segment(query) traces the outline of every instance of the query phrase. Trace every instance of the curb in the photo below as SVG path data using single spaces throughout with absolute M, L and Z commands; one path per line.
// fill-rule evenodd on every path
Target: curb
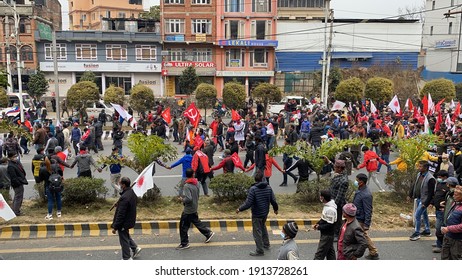
M 0 229 L 0 240 L 11 239 L 36 239 L 60 237 L 90 237 L 107 236 L 111 234 L 111 222 L 105 222 L 101 223 L 76 223 L 54 224 L 18 225 L 5 226 Z M 171 220 L 169 221 L 144 221 L 136 223 L 134 229 L 129 230 L 131 234 L 138 235 L 167 234 L 178 233 L 179 227 L 179 220 Z M 237 220 L 202 220 L 204 224 L 216 232 L 227 232 L 252 231 L 252 219 L 239 219 Z M 266 223 L 268 230 L 280 230 L 286 222 L 297 222 L 299 229 L 308 229 L 319 220 L 311 219 L 269 219 Z M 197 231 L 195 226 L 193 230 Z

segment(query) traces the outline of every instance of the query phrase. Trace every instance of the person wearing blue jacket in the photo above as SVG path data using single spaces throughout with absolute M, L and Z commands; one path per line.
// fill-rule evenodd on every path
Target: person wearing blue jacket
M 269 211 L 270 203 L 272 206 L 275 214 L 278 215 L 278 206 L 274 192 L 267 182 L 263 182 L 264 173 L 260 171 L 257 171 L 255 177 L 255 184 L 250 187 L 246 201 L 235 211 L 238 213 L 251 208 L 253 235 L 256 245 L 256 251 L 250 252 L 251 256 L 264 256 L 264 249 L 270 249 L 270 243 L 266 226 L 266 222 Z
M 185 155 L 169 167 L 167 167 L 167 169 L 171 169 L 181 164 L 182 166 L 182 179 L 178 187 L 180 197 L 183 193 L 183 191 L 184 183 L 187 178 L 186 173 L 187 169 L 192 168 L 192 149 L 188 147 L 185 151 Z
M 368 177 L 365 173 L 359 173 L 356 177 L 354 184 L 358 189 L 354 195 L 353 204 L 357 207 L 356 218 L 362 228 L 368 245 L 369 253 L 365 258 L 371 260 L 379 260 L 379 255 L 377 249 L 368 234 L 369 229 L 371 224 L 373 208 L 373 197 L 371 192 L 367 185 Z

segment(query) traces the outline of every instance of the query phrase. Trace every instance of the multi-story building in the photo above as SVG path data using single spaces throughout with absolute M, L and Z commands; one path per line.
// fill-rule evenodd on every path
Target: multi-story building
M 215 60 L 217 56 L 214 46 L 216 39 L 217 22 L 215 8 L 216 0 L 161 0 L 161 21 L 163 36 L 163 74 L 165 78 L 166 92 L 167 96 L 171 96 L 183 93 L 178 82 L 178 78 L 187 67 L 194 66 L 197 74 L 203 82 L 214 83 L 216 71 L 216 64 Z
M 422 72 L 422 78 L 426 80 L 441 78 L 447 78 L 452 80 L 457 83 L 462 82 L 462 44 L 461 37 L 462 17 L 460 5 L 462 1 L 458 0 L 427 0 L 425 10 L 425 21 L 422 38 L 423 42 L 423 49 L 425 52 L 425 58 L 424 69 Z M 455 13 L 447 17 L 444 15 L 448 10 Z
M 118 1 L 110 0 L 68 0 L 69 4 L 69 26 L 70 30 L 101 30 L 102 28 L 103 18 L 138 18 L 139 14 L 143 12 L 142 0 L 116 0 Z
M 22 69 L 22 89 L 27 90 L 27 83 L 30 75 L 35 73 L 38 65 L 38 58 L 34 30 L 39 30 L 43 26 L 48 26 L 48 29 L 60 30 L 62 25 L 61 18 L 61 6 L 58 0 L 37 0 L 33 1 L 27 0 L 16 0 L 16 13 L 14 10 L 14 6 L 12 1 L 0 1 L 0 67 L 6 68 L 7 60 L 6 56 L 8 44 L 9 46 L 11 62 L 10 66 L 13 82 L 13 88 L 15 91 L 18 87 L 17 64 L 16 66 L 17 56 L 17 48 L 20 48 L 20 58 Z M 14 14 L 19 15 L 19 21 L 18 28 L 16 30 Z M 17 38 L 15 34 L 18 34 L 20 45 L 17 45 Z
M 216 0 L 217 41 L 216 56 L 217 71 L 216 74 L 216 87 L 220 96 L 224 85 L 227 82 L 235 80 L 245 85 L 247 94 L 251 94 L 251 89 L 261 82 L 273 82 L 275 61 L 275 48 L 279 45 L 276 39 L 277 5 L 277 0 Z
M 325 0 L 278 0 L 277 4 L 278 20 L 287 19 L 294 20 L 296 19 L 300 20 L 311 19 L 324 18 L 325 16 L 324 8 L 325 4 Z
M 93 71 L 96 76 L 96 82 L 102 94 L 111 84 L 123 88 L 127 95 L 134 85 L 141 83 L 151 88 L 156 96 L 162 96 L 161 65 L 161 46 L 159 33 L 147 32 L 105 31 L 62 31 L 56 33 L 57 39 L 60 95 L 65 96 L 70 87 L 78 81 L 85 71 Z M 51 41 L 38 39 L 38 57 L 40 61 L 40 69 L 44 71 L 50 85 L 48 96 L 52 96 L 55 82 Z

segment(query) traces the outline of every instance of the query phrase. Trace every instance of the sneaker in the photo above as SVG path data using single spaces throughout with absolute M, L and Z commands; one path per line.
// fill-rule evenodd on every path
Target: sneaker
M 141 247 L 137 247 L 133 253 L 133 259 L 137 257 L 140 253 L 142 249 Z
M 286 183 L 282 183 L 278 186 L 283 187 L 287 186 L 287 184 Z
M 432 249 L 432 252 L 435 253 L 441 253 L 442 249 L 443 248 L 438 247 L 436 247 Z
M 251 256 L 264 256 L 264 252 L 259 252 L 253 251 L 248 254 Z
M 264 249 L 269 250 L 271 249 L 271 245 L 266 245 L 268 246 L 264 246 Z
M 176 247 L 176 250 L 180 250 L 189 249 L 190 247 L 189 243 L 187 244 L 181 244 Z
M 61 218 L 62 214 L 61 216 L 61 212 L 57 212 L 57 217 L 60 218 Z
M 378 254 L 374 255 L 370 255 L 370 254 L 366 256 L 365 259 L 370 260 L 379 260 L 379 256 Z
M 420 235 L 423 236 L 428 237 L 432 236 L 432 235 L 430 231 L 424 231 L 420 232 Z
M 209 243 L 214 235 L 215 235 L 215 232 L 212 231 L 207 238 L 206 237 L 205 243 Z
M 49 214 L 44 218 L 47 220 L 52 220 L 53 218 L 51 214 Z
M 421 237 L 420 233 L 415 233 L 411 235 L 409 239 L 411 240 L 409 241 L 416 241 L 420 239 Z

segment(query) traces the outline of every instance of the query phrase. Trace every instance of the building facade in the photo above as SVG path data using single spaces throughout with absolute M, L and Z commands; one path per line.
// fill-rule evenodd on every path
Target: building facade
M 62 23 L 61 18 L 61 6 L 58 0 L 49 0 L 45 1 L 41 0 L 35 1 L 23 0 L 21 1 L 16 1 L 16 12 L 19 17 L 19 21 L 18 28 L 16 29 L 14 16 L 15 12 L 11 5 L 7 5 L 4 1 L 0 1 L 0 21 L 1 25 L 0 32 L 0 66 L 6 70 L 8 46 L 9 44 L 10 60 L 10 66 L 13 83 L 13 90 L 18 90 L 17 63 L 17 48 L 20 48 L 20 58 L 22 69 L 22 86 L 23 90 L 27 90 L 27 85 L 30 75 L 35 74 L 39 63 L 35 34 L 34 30 L 38 30 L 46 26 L 48 29 L 61 30 Z M 20 46 L 17 45 L 16 34 L 19 36 Z
M 183 93 L 179 85 L 179 78 L 184 70 L 189 66 L 193 66 L 202 82 L 215 84 L 216 64 L 216 52 L 214 49 L 214 44 L 216 37 L 217 27 L 215 7 L 217 0 L 161 0 L 161 25 L 163 45 L 163 73 L 165 77 L 165 91 L 167 96 L 172 96 Z
M 102 94 L 111 84 L 123 88 L 128 96 L 131 88 L 138 83 L 143 84 L 151 88 L 155 96 L 162 97 L 161 62 L 161 52 L 160 35 L 156 33 L 145 32 L 105 31 L 62 31 L 57 33 L 58 63 L 59 75 L 60 95 L 65 96 L 70 87 L 78 81 L 85 71 L 93 71 L 96 76 L 96 82 Z M 47 96 L 54 96 L 54 86 L 55 82 L 51 42 L 39 39 L 37 44 L 40 63 L 40 69 L 45 73 L 50 85 Z
M 278 20 L 294 20 L 317 19 L 321 19 L 325 17 L 324 7 L 325 5 L 325 0 L 278 0 L 277 3 Z
M 422 78 L 426 80 L 441 78 L 447 78 L 452 80 L 457 83 L 462 82 L 462 54 L 460 53 L 462 48 L 461 35 L 461 31 L 462 13 L 454 14 L 446 18 L 444 14 L 449 10 L 453 12 L 461 12 L 460 5 L 462 1 L 458 0 L 427 0 L 425 10 L 425 21 L 422 38 L 423 42 L 423 49 L 425 52 L 425 58 L 424 69 L 422 72 Z
M 105 18 L 138 18 L 139 14 L 143 12 L 143 0 L 116 0 L 118 1 L 110 0 L 68 0 L 69 4 L 69 26 L 70 30 L 101 30 Z

